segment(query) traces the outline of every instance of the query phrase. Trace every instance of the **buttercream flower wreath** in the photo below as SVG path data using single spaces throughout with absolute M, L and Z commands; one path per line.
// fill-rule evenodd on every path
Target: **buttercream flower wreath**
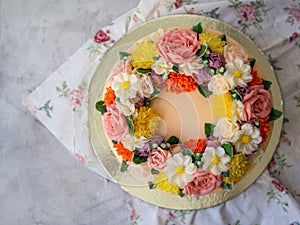
M 270 128 L 270 122 L 281 116 L 281 112 L 272 108 L 271 94 L 268 90 L 272 83 L 266 80 L 261 79 L 254 68 L 255 59 L 249 57 L 244 48 L 227 42 L 225 35 L 218 35 L 210 31 L 204 31 L 200 23 L 190 29 L 177 29 L 159 30 L 150 35 L 149 39 L 136 42 L 133 50 L 129 52 L 120 52 L 120 59 L 112 70 L 107 83 L 103 100 L 97 102 L 96 108 L 102 113 L 104 129 L 108 138 L 112 140 L 113 146 L 117 154 L 122 157 L 121 172 L 126 171 L 131 164 L 140 164 L 149 168 L 152 176 L 148 183 L 151 189 L 156 188 L 173 194 L 198 196 L 207 194 L 219 188 L 229 189 L 244 176 L 251 166 L 263 153 L 261 143 L 267 141 L 267 135 Z M 198 91 L 206 98 L 212 95 L 219 96 L 225 104 L 225 115 L 214 124 L 206 123 L 204 128 L 206 139 L 192 139 L 182 142 L 177 136 L 165 137 L 160 134 L 158 129 L 161 118 L 151 107 L 151 101 L 160 94 L 163 87 L 169 92 L 176 93 Z

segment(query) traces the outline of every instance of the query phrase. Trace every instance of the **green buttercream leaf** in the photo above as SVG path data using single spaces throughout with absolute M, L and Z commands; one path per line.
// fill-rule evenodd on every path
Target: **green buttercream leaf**
M 118 142 L 114 140 L 112 140 L 113 145 L 114 144 L 117 144 Z
M 254 58 L 249 58 L 248 60 L 251 67 L 253 70 L 254 64 L 255 66 L 256 59 Z
M 122 161 L 121 167 L 120 171 L 123 172 L 127 171 L 129 165 L 126 161 Z
M 198 24 L 192 27 L 192 31 L 196 32 L 198 34 L 202 33 L 203 29 L 200 21 Z
M 221 187 L 222 189 L 227 190 L 232 190 L 233 185 L 231 184 L 227 184 L 229 183 L 222 182 Z
M 102 116 L 105 112 L 107 112 L 106 106 L 104 105 L 104 101 L 100 100 L 102 101 L 98 101 L 95 106 L 98 111 L 101 112 Z
M 139 68 L 138 67 L 137 72 L 143 74 L 147 74 L 151 73 L 151 69 L 147 69 Z
M 124 52 L 119 52 L 119 56 L 120 60 L 128 58 L 128 56 L 132 55 L 130 54 L 132 53 Z
M 202 44 L 200 49 L 197 51 L 197 55 L 200 57 L 202 57 L 205 53 L 208 47 L 207 46 L 207 45 Z
M 227 171 L 228 172 L 223 172 L 220 174 L 224 177 L 229 177 L 229 172 Z
M 272 84 L 272 82 L 267 80 L 262 79 L 263 82 L 262 83 L 264 87 L 265 90 L 269 90 Z
M 133 160 L 132 158 L 133 163 L 138 164 L 139 164 L 143 163 L 147 161 L 147 157 L 144 157 L 140 156 L 137 150 L 133 151 L 134 153 Z
M 181 143 L 178 137 L 174 136 L 171 136 L 171 138 L 170 136 L 166 142 L 170 144 L 170 145 L 177 144 Z
M 184 148 L 182 151 L 182 153 L 184 156 L 187 155 L 193 157 L 194 156 L 193 152 L 189 149 L 188 148 Z
M 231 158 L 233 155 L 233 148 L 231 144 L 225 143 L 220 146 L 225 150 L 226 154 L 230 156 Z
M 282 112 L 273 108 L 272 109 L 269 116 L 269 120 L 267 121 L 273 121 L 279 118 L 282 114 Z
M 171 68 L 175 71 L 173 72 L 179 73 L 179 66 L 177 65 L 175 65 Z
M 183 193 L 183 189 L 181 189 L 180 188 L 179 193 L 178 195 L 181 197 L 184 197 L 185 194 Z
M 213 135 L 213 133 L 215 125 L 210 123 L 205 123 L 204 127 L 205 129 L 205 133 L 206 137 L 209 137 Z
M 133 120 L 128 116 L 127 115 L 126 120 L 129 126 L 129 132 L 132 136 L 133 135 L 135 130 Z
M 151 171 L 151 173 L 152 175 L 159 174 L 159 171 L 152 168 Z
M 149 188 L 149 189 L 153 189 L 157 186 L 151 181 L 148 182 Z
M 224 42 L 228 41 L 226 39 L 226 35 L 224 34 L 222 34 L 220 35 L 221 41 L 226 41 Z
M 199 91 L 201 95 L 202 95 L 206 98 L 210 96 L 213 92 L 209 91 L 207 86 L 203 86 L 199 85 L 198 88 Z

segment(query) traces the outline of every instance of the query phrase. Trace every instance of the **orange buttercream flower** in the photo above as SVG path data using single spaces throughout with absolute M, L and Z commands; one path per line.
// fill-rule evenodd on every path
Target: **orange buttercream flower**
M 206 140 L 204 139 L 200 139 L 194 140 L 196 139 L 191 139 L 189 140 L 184 142 L 183 146 L 184 148 L 188 148 L 194 152 L 192 153 L 203 153 L 205 149 L 206 145 Z
M 115 100 L 116 97 L 114 91 L 111 87 L 106 87 L 106 91 L 107 91 L 104 96 L 104 105 L 109 106 L 113 104 Z
M 261 77 L 260 79 L 258 75 L 257 76 L 257 71 L 255 70 L 251 70 L 250 74 L 252 75 L 252 80 L 247 84 L 250 86 L 261 85 L 262 83 Z
M 125 161 L 131 161 L 133 156 L 133 152 L 126 148 L 124 146 L 122 143 L 123 142 L 119 142 L 115 144 L 114 143 L 113 147 L 116 148 L 117 154 L 121 156 L 122 156 L 122 160 Z
M 185 75 L 186 74 L 181 74 L 173 72 L 172 71 L 169 75 L 168 80 L 167 79 L 164 83 L 165 88 L 166 86 L 166 90 L 177 94 L 181 92 L 190 92 L 194 91 L 197 87 L 197 83 L 195 79 L 193 77 Z
M 260 135 L 262 138 L 264 143 L 267 139 L 267 132 L 270 131 L 270 125 L 267 123 L 269 119 L 269 115 L 268 117 L 259 120 L 260 124 L 259 128 L 260 130 Z

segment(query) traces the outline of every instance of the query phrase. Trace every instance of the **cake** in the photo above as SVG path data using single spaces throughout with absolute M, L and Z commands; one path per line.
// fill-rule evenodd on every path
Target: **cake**
M 146 182 L 150 189 L 156 189 L 173 195 L 188 196 L 198 196 L 205 195 L 222 190 L 232 190 L 235 184 L 244 178 L 259 161 L 260 157 L 264 154 L 272 127 L 272 122 L 281 116 L 282 112 L 273 108 L 272 96 L 269 90 L 272 83 L 266 79 L 255 59 L 250 55 L 246 48 L 228 36 L 212 29 L 205 28 L 199 23 L 191 27 L 185 26 L 158 30 L 144 37 L 135 43 L 125 52 L 119 52 L 120 58 L 112 69 L 106 82 L 102 99 L 96 103 L 96 109 L 101 112 L 104 130 L 112 151 L 120 161 L 120 171 L 125 172 L 130 172 L 142 182 Z

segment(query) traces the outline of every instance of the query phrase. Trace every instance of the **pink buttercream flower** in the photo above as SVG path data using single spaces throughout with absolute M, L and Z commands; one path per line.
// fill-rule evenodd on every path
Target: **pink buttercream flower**
M 211 173 L 200 168 L 199 167 L 193 175 L 195 179 L 186 185 L 183 191 L 184 194 L 191 195 L 195 195 L 195 196 L 208 194 L 209 193 L 213 191 L 214 189 L 219 188 L 222 182 L 222 176 L 220 175 L 217 176 Z
M 112 106 L 107 107 L 107 112 L 103 114 L 103 120 L 104 128 L 108 137 L 113 140 L 119 142 L 125 135 L 129 133 L 129 129 L 128 124 L 124 115 L 121 113 L 119 111 L 116 107 L 115 105 L 110 105 Z
M 167 62 L 175 63 L 180 64 L 194 61 L 196 59 L 196 55 L 195 55 L 200 46 L 199 42 L 197 38 L 197 33 L 193 31 L 189 30 L 171 30 L 166 34 L 159 39 L 157 43 L 157 48 L 160 53 Z
M 244 105 L 244 117 L 246 121 L 248 121 L 267 118 L 266 117 L 270 114 L 272 108 L 271 95 L 268 91 L 264 89 L 262 85 L 260 85 L 250 86 L 248 94 L 245 95 L 242 102 Z
M 71 103 L 73 107 L 73 111 L 77 110 L 76 109 L 81 107 L 83 103 L 84 97 L 85 95 L 84 90 L 80 89 L 75 89 L 71 91 L 68 94 L 68 98 Z
M 236 59 L 241 59 L 244 63 L 248 64 L 249 63 L 248 60 L 249 56 L 243 48 L 239 46 L 231 45 L 226 45 L 224 48 L 224 57 L 226 62 L 232 62 Z
M 148 167 L 157 170 L 161 170 L 165 168 L 167 161 L 167 159 L 171 157 L 171 153 L 168 151 L 162 149 L 158 147 L 157 149 L 152 150 L 152 151 L 148 158 Z
M 111 81 L 113 81 L 114 76 L 121 75 L 119 74 L 124 73 L 131 74 L 132 72 L 133 67 L 132 66 L 129 61 L 130 60 L 120 60 L 113 68 L 111 71 L 110 76 L 109 74 L 110 80 Z
M 94 40 L 97 44 L 98 43 L 104 42 L 110 40 L 110 36 L 107 35 L 103 30 L 99 30 L 94 36 Z
M 255 6 L 251 4 L 246 4 L 246 3 L 244 4 L 240 4 L 237 8 L 238 18 L 241 19 L 237 22 L 240 24 L 249 25 L 251 25 L 256 19 L 257 14 L 256 16 Z

